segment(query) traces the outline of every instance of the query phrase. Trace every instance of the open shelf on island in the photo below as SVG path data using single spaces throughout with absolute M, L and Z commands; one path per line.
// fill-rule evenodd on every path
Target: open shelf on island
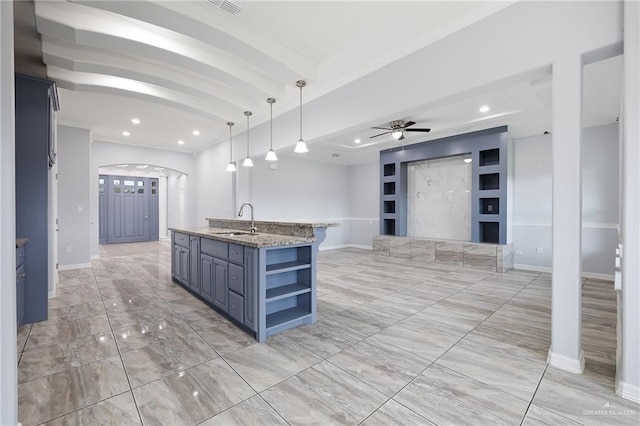
M 285 325 L 286 323 L 296 321 L 296 322 L 300 321 L 306 317 L 311 315 L 308 309 L 300 307 L 294 307 L 288 309 L 272 313 L 266 316 L 266 327 L 267 331 L 272 328 Z
M 301 261 L 291 261 L 268 265 L 266 267 L 266 273 L 267 275 L 284 272 L 293 271 L 301 269 L 310 268 L 311 265 L 305 260 Z
M 296 296 L 300 294 L 308 293 L 312 290 L 309 285 L 301 283 L 291 283 L 293 284 L 288 284 L 266 290 L 266 299 L 267 303 L 287 297 Z

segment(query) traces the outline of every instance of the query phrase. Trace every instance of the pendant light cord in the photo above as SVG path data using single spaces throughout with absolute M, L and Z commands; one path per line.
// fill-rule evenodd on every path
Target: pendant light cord
M 302 130 L 303 118 L 302 103 L 303 105 L 302 91 L 303 85 L 299 85 L 300 89 L 300 140 L 304 140 L 302 138 L 303 131 Z
M 273 102 L 269 102 L 270 104 L 270 150 L 273 150 Z
M 229 126 L 230 140 L 230 162 L 232 162 L 232 128 L 233 124 L 232 122 L 228 122 L 227 125 Z

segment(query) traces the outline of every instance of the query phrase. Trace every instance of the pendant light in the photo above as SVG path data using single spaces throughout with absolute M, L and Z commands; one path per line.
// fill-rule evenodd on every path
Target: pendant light
M 253 162 L 250 157 L 249 152 L 249 132 L 250 128 L 249 123 L 249 119 L 252 114 L 250 111 L 245 111 L 244 114 L 247 118 L 247 155 L 243 163 L 243 167 L 252 167 L 254 166 Z
M 230 138 L 229 139 L 229 155 L 230 160 L 228 165 L 226 169 L 226 171 L 230 172 L 234 172 L 236 171 L 236 167 L 234 161 L 233 163 L 232 154 L 232 126 L 235 124 L 232 122 L 226 122 L 229 127 Z
M 273 104 L 277 101 L 273 98 L 267 98 L 267 101 L 270 105 L 270 149 L 266 155 L 265 160 L 268 161 L 277 161 L 277 156 L 274 150 L 273 149 Z
M 294 152 L 299 153 L 305 153 L 309 151 L 303 139 L 302 134 L 302 89 L 306 86 L 306 82 L 302 80 L 296 81 L 296 85 L 300 90 L 300 138 L 295 147 Z

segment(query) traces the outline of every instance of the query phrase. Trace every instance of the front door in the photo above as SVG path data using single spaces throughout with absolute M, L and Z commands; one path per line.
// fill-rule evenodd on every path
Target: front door
M 138 242 L 158 240 L 158 179 L 129 176 L 116 176 L 100 175 L 100 182 L 104 182 L 104 186 L 100 185 L 100 195 L 99 202 L 107 205 L 100 205 L 100 234 L 106 236 L 104 243 L 121 243 Z M 103 225 L 106 229 L 102 233 Z

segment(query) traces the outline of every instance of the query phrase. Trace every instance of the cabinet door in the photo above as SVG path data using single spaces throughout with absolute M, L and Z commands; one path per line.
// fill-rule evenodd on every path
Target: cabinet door
M 200 293 L 200 281 L 199 266 L 200 258 L 199 260 L 200 246 L 200 237 L 191 237 L 190 244 L 190 260 L 189 269 L 190 267 L 189 286 L 193 292 Z
M 172 257 L 172 277 L 179 280 L 181 279 L 180 261 L 181 259 L 181 248 L 178 244 L 174 244 L 173 248 Z
M 214 258 L 214 288 L 213 301 L 214 305 L 226 312 L 228 312 L 228 262 Z
M 16 286 L 17 320 L 17 324 L 20 325 L 22 324 L 24 315 L 24 304 L 25 282 L 25 266 L 23 263 L 16 271 Z
M 187 248 L 181 248 L 181 256 L 180 267 L 181 279 L 183 283 L 187 286 L 189 286 L 190 280 L 190 250 Z
M 200 259 L 200 281 L 201 285 L 200 294 L 203 298 L 210 302 L 213 302 L 214 274 L 214 260 L 212 257 L 205 254 L 201 254 Z

